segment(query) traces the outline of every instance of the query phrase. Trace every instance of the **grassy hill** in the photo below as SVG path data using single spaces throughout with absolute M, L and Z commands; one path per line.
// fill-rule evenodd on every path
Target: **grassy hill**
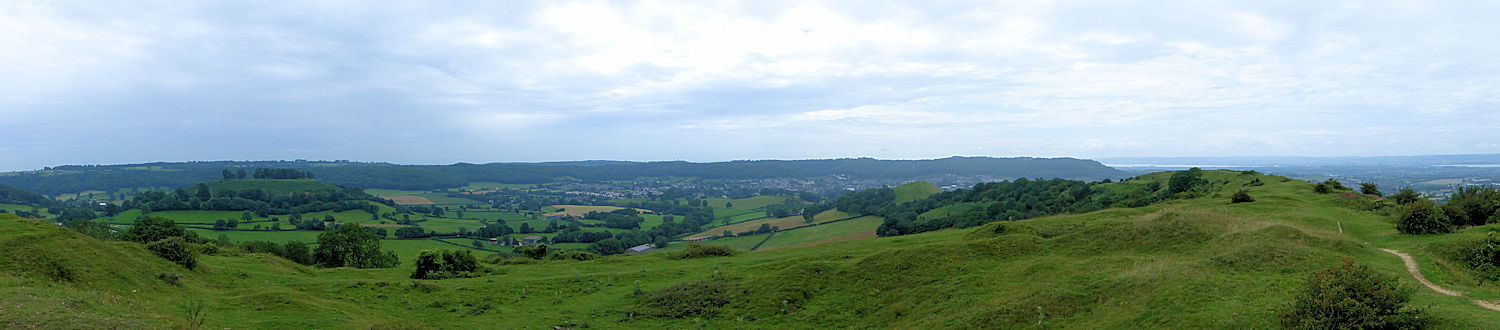
M 895 203 L 899 204 L 906 202 L 925 198 L 934 194 L 942 192 L 941 189 L 930 183 L 919 181 L 915 181 L 894 188 L 895 198 Z
M 30 253 L 0 253 L 0 298 L 0 325 L 66 327 L 100 319 L 106 327 L 169 326 L 188 318 L 183 304 L 198 298 L 207 306 L 206 327 L 451 327 L 474 326 L 543 329 L 555 326 L 618 328 L 1010 328 L 1033 327 L 1102 328 L 1276 328 L 1276 314 L 1310 271 L 1351 259 L 1417 288 L 1412 305 L 1428 308 L 1440 328 L 1500 328 L 1500 312 L 1485 310 L 1462 298 L 1441 295 L 1417 285 L 1398 258 L 1377 249 L 1394 249 L 1413 254 L 1430 281 L 1480 300 L 1500 300 L 1500 289 L 1493 281 L 1480 281 L 1427 252 L 1431 247 L 1478 236 L 1500 225 L 1481 226 L 1446 235 L 1412 236 L 1396 233 L 1387 214 L 1363 209 L 1373 197 L 1350 194 L 1314 194 L 1311 183 L 1248 173 L 1209 171 L 1203 177 L 1217 187 L 1203 196 L 1135 208 L 1121 208 L 898 236 L 737 253 L 732 257 L 672 259 L 672 251 L 638 256 L 614 256 L 592 261 L 542 261 L 485 265 L 497 274 L 468 280 L 410 281 L 411 259 L 394 269 L 312 269 L 293 267 L 273 256 L 225 254 L 204 257 L 202 269 L 186 272 L 127 243 L 98 242 L 39 221 L 0 219 L 0 246 L 6 251 L 29 251 L 88 268 L 129 270 L 117 275 L 92 274 L 77 282 L 49 279 Z M 184 273 L 182 287 L 156 283 L 157 272 Z M 1247 188 L 1256 202 L 1231 204 L 1227 192 Z M 830 226 L 828 231 L 804 233 L 821 237 L 843 237 L 846 232 Z

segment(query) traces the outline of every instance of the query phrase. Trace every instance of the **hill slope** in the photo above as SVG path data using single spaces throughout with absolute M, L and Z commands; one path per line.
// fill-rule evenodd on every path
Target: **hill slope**
M 730 258 L 672 259 L 665 255 L 615 256 L 593 261 L 549 261 L 487 266 L 504 275 L 409 284 L 410 259 L 397 269 L 300 271 L 276 267 L 276 259 L 258 255 L 205 257 L 205 274 L 189 273 L 191 283 L 179 289 L 204 298 L 214 312 L 207 318 L 209 327 L 426 326 L 444 328 L 476 325 L 532 328 L 592 326 L 610 328 L 937 327 L 990 328 L 1049 327 L 1098 328 L 1277 328 L 1275 313 L 1310 271 L 1350 259 L 1388 274 L 1406 274 L 1402 260 L 1378 249 L 1387 248 L 1411 252 L 1431 281 L 1487 301 L 1500 298 L 1494 282 L 1471 281 L 1424 252 L 1425 247 L 1496 228 L 1494 224 L 1444 236 L 1398 235 L 1384 215 L 1361 208 L 1371 197 L 1340 194 L 1313 194 L 1311 183 L 1246 173 L 1210 171 L 1204 177 L 1218 188 L 1204 196 L 1136 208 L 1115 208 L 1087 213 L 988 224 L 974 228 L 832 243 L 812 247 L 743 252 Z M 1414 306 L 1427 306 L 1442 328 L 1498 328 L 1500 317 L 1463 299 L 1423 290 L 1414 295 Z M 4 266 L 0 290 L 52 293 L 54 297 L 93 299 L 79 284 L 16 280 L 16 272 Z M 174 315 L 124 313 L 103 299 L 106 307 L 82 312 L 157 325 L 176 320 Z M 140 300 L 146 310 L 172 311 L 182 299 Z M 34 222 L 0 221 L 0 236 L 25 228 L 49 226 Z M 1225 192 L 1246 188 L 1258 201 L 1231 205 Z M 7 248 L 44 243 L 12 239 Z M 151 267 L 170 267 L 162 261 L 141 260 Z M 110 288 L 108 294 L 123 296 L 127 288 Z M 1402 282 L 1417 288 L 1416 280 L 1402 275 Z M 39 245 L 38 249 L 62 249 L 55 245 Z
M 921 181 L 915 181 L 894 188 L 895 199 L 894 203 L 899 204 L 924 198 L 942 192 L 941 189 L 929 183 Z

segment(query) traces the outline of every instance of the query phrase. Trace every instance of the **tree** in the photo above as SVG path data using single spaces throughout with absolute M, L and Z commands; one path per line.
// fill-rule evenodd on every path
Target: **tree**
M 540 244 L 536 246 L 524 247 L 521 249 L 522 254 L 529 258 L 539 260 L 543 258 L 547 255 L 548 249 L 548 245 L 544 244 Z
M 147 249 L 160 256 L 168 260 L 178 264 L 190 270 L 196 268 L 197 264 L 197 249 L 180 236 L 174 236 L 155 241 L 147 245 Z
M 478 275 L 479 266 L 477 261 L 469 251 L 465 250 L 461 251 L 445 250 L 423 250 L 415 260 L 415 271 L 410 277 L 414 279 L 440 279 L 466 277 L 473 277 Z
M 1168 187 L 1168 194 L 1176 194 L 1182 192 L 1188 191 L 1196 187 L 1207 183 L 1207 181 L 1201 178 L 1202 174 L 1202 170 L 1195 167 L 1188 170 L 1175 173 L 1169 178 Z
M 235 175 L 228 169 L 224 169 L 222 172 L 222 176 L 224 180 L 230 180 L 235 178 Z
M 1388 197 L 1400 205 L 1405 205 L 1424 199 L 1420 194 L 1416 193 L 1413 189 L 1407 188 L 1403 188 L 1396 194 L 1390 196 Z
M 290 241 L 285 244 L 281 256 L 291 261 L 306 265 L 310 265 L 315 263 L 311 250 L 307 246 L 307 245 L 299 241 Z
M 132 241 L 142 243 L 148 243 L 153 242 L 171 237 L 187 237 L 190 233 L 186 229 L 176 224 L 173 220 L 157 216 L 146 216 L 136 220 L 131 227 L 121 235 L 121 240 Z
M 1450 220 L 1433 202 L 1425 200 L 1419 200 L 1419 201 L 1408 204 L 1402 209 L 1398 217 L 1396 225 L 1396 229 L 1402 233 L 1413 234 L 1446 233 L 1451 230 Z
M 610 238 L 602 240 L 590 244 L 589 251 L 600 255 L 611 255 L 623 253 L 626 248 L 624 242 L 615 238 Z
M 725 208 L 733 208 L 733 203 L 731 202 L 726 201 L 725 206 Z
M 327 267 L 384 268 L 396 267 L 400 261 L 393 252 L 380 250 L 380 239 L 370 232 L 363 229 L 357 224 L 340 224 L 336 229 L 323 232 L 318 237 L 318 245 L 314 252 L 314 258 L 318 264 Z
M 1383 195 L 1379 190 L 1377 185 L 1373 183 L 1368 182 L 1360 183 L 1360 189 L 1361 193 L 1366 195 L 1383 196 Z
M 1255 202 L 1254 198 L 1249 195 L 1248 190 L 1242 189 L 1232 195 L 1231 199 L 1231 203 L 1236 203 Z
M 253 214 L 249 211 L 244 211 L 241 216 L 241 220 L 246 221 L 251 221 L 253 218 Z
M 1317 271 L 1308 278 L 1300 291 L 1295 293 L 1289 306 L 1278 314 L 1283 328 L 1306 329 L 1414 329 L 1426 327 L 1430 319 L 1422 311 L 1406 306 L 1414 290 L 1399 283 L 1394 276 L 1378 273 L 1366 266 L 1353 264 L 1353 260 L 1345 259 L 1343 263 Z
M 664 248 L 668 247 L 669 241 L 668 237 L 662 236 L 657 236 L 653 244 L 656 248 Z
M 243 168 L 238 168 L 236 172 L 236 178 L 238 179 L 242 179 L 246 178 L 246 170 Z

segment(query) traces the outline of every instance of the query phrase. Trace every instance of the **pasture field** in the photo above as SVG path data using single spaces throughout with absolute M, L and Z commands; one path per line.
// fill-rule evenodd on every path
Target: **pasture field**
M 482 219 L 490 221 L 498 220 L 511 221 L 527 221 L 532 219 L 528 215 L 520 213 L 507 211 L 494 211 L 486 210 L 482 211 L 470 210 L 463 210 L 464 218 Z
M 796 227 L 808 225 L 801 216 L 793 216 L 782 218 L 769 218 L 744 222 L 728 225 L 715 227 L 699 233 L 687 236 L 688 237 L 694 237 L 714 235 L 721 235 L 724 230 L 729 230 L 733 233 L 737 234 L 743 232 L 755 230 L 764 224 L 779 228 L 784 230 Z
M 757 211 L 750 210 L 746 210 L 723 208 L 713 208 L 714 214 L 715 219 L 721 219 L 735 216 L 750 213 L 754 213 Z
M 931 195 L 942 192 L 941 189 L 930 183 L 920 181 L 916 181 L 894 187 L 895 203 L 903 203 L 926 198 Z
M 416 195 L 421 194 L 426 192 L 424 191 L 405 190 L 387 189 L 363 189 L 367 193 L 373 195 L 377 197 L 400 196 L 405 195 Z
M 759 235 L 728 237 L 719 238 L 696 243 L 677 241 L 671 242 L 665 251 L 670 251 L 680 249 L 692 244 L 715 245 L 727 246 L 741 252 L 746 252 L 751 248 L 765 240 L 769 234 L 759 234 Z
M 744 210 L 750 210 L 759 209 L 769 205 L 781 203 L 791 198 L 779 196 L 766 196 L 765 195 L 739 199 L 711 198 L 707 200 L 710 207 L 717 208 L 726 208 Z M 726 205 L 732 202 L 732 208 Z
M 390 200 L 396 204 L 405 206 L 408 205 L 430 205 L 435 204 L 433 201 L 425 197 L 410 195 L 391 195 L 380 197 L 385 199 Z
M 529 189 L 538 185 L 534 184 L 508 184 L 492 182 L 471 182 L 459 189 L 469 191 L 492 189 Z
M 801 247 L 817 245 L 836 242 L 876 238 L 876 228 L 880 226 L 884 219 L 879 217 L 867 216 L 838 222 L 794 229 L 779 232 L 756 250 L 771 250 L 784 248 Z
M 249 241 L 268 241 L 282 243 L 296 240 L 306 243 L 313 243 L 317 242 L 317 236 L 323 231 L 289 230 L 274 231 L 270 230 L 250 231 L 217 231 L 206 229 L 189 228 L 188 230 L 196 232 L 202 237 L 210 239 L 216 239 L 222 235 L 227 237 L 232 241 L 236 242 Z M 284 228 L 288 226 L 283 224 Z
M 19 211 L 32 212 L 33 207 L 28 205 L 10 204 L 0 204 L 0 210 L 5 210 L 12 213 Z M 47 215 L 51 215 L 56 216 L 53 214 L 46 213 L 46 208 L 35 208 L 39 213 L 43 213 Z
M 462 204 L 466 205 L 483 204 L 483 203 L 472 199 L 448 196 L 447 193 L 439 193 L 427 192 L 417 195 L 417 196 L 426 198 L 427 199 L 435 204 L 444 205 L 457 205 Z
M 768 216 L 765 212 L 754 211 L 752 212 L 744 213 L 722 219 L 719 223 L 728 224 L 734 223 L 741 222 L 753 219 L 762 218 Z
M 311 268 L 262 254 L 203 255 L 199 269 L 187 269 L 150 254 L 140 244 L 98 241 L 44 222 L 0 218 L 0 250 L 21 252 L 0 255 L 0 322 L 48 328 L 150 328 L 194 325 L 188 320 L 201 319 L 203 328 L 453 328 L 476 327 L 529 328 L 1027 328 L 1278 328 L 1278 314 L 1313 271 L 1351 260 L 1414 289 L 1410 305 L 1430 312 L 1436 329 L 1500 329 L 1500 316 L 1461 297 L 1444 296 L 1419 285 L 1399 259 L 1380 248 L 1410 252 L 1430 281 L 1480 300 L 1500 300 L 1500 284 L 1478 279 L 1427 251 L 1435 245 L 1484 236 L 1500 224 L 1466 228 L 1454 234 L 1413 236 L 1396 233 L 1389 215 L 1348 206 L 1374 197 L 1313 194 L 1311 182 L 1213 172 L 1205 177 L 1222 189 L 1196 198 L 1172 200 L 1150 206 L 992 223 L 976 227 L 826 244 L 811 248 L 789 247 L 745 252 L 728 257 L 669 259 L 669 253 L 612 256 L 590 261 L 534 261 L 483 264 L 494 273 L 479 278 L 413 281 L 410 258 L 391 269 Z M 650 299 L 676 293 L 692 302 L 714 302 L 698 314 L 682 315 L 684 305 L 657 305 Z M 1239 190 L 1250 178 L 1261 178 L 1265 185 L 1248 187 L 1256 202 L 1231 204 L 1225 191 Z M 764 237 L 725 238 L 708 244 L 752 246 Z M 829 232 L 809 232 L 804 240 L 855 232 L 834 230 L 837 225 L 866 219 L 827 224 Z M 182 274 L 177 286 L 162 281 L 163 274 Z M 203 305 L 201 318 L 186 312 Z
M 623 209 L 623 207 L 611 206 L 598 206 L 576 205 L 552 205 L 551 208 L 555 211 L 550 211 L 543 216 L 567 215 L 581 218 L 586 214 L 593 211 L 602 212 L 608 212 L 616 210 Z M 652 211 L 641 209 L 635 209 L 639 212 L 644 213 L 649 213 Z
M 976 207 L 982 206 L 981 204 L 972 202 L 965 202 L 963 203 L 958 203 L 944 206 L 925 212 L 918 217 L 923 218 L 936 218 L 959 214 L 966 212 Z
M 827 210 L 814 215 L 814 223 L 819 223 L 841 219 L 847 218 L 852 215 L 842 211 L 836 210 Z

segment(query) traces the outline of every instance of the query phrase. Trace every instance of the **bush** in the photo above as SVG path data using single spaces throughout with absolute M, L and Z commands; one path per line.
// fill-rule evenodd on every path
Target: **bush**
M 536 260 L 540 260 L 544 258 L 547 254 L 548 246 L 545 244 L 538 244 L 540 245 L 529 247 L 521 247 L 521 253 L 527 257 Z
M 1379 191 L 1378 186 L 1373 183 L 1366 182 L 1360 184 L 1360 190 L 1361 194 L 1379 196 L 1384 195 Z
M 425 250 L 420 252 L 415 261 L 416 270 L 410 277 L 414 279 L 439 279 L 475 277 L 480 276 L 478 262 L 469 251 L 437 250 Z
M 386 268 L 396 267 L 399 263 L 399 258 L 392 251 L 381 251 L 380 238 L 356 224 L 340 224 L 337 229 L 326 231 L 318 235 L 318 246 L 313 252 L 313 258 L 319 264 L 325 267 Z
M 1432 247 L 1435 254 L 1443 256 L 1448 259 L 1463 263 L 1480 276 L 1489 280 L 1500 280 L 1500 239 L 1492 231 L 1484 238 L 1458 241 L 1444 244 L 1437 244 Z
M 1410 188 L 1401 189 L 1397 194 L 1394 194 L 1388 197 L 1394 201 L 1398 204 L 1403 205 L 1409 204 L 1423 199 L 1423 197 Z
M 548 255 L 547 259 L 552 260 L 570 260 L 581 261 L 594 260 L 600 257 L 598 254 L 581 251 L 557 251 Z
M 1255 202 L 1254 198 L 1249 195 L 1247 190 L 1242 189 L 1237 192 L 1231 196 L 1231 203 L 1236 203 Z
M 693 244 L 677 252 L 669 255 L 669 258 L 678 259 L 704 258 L 708 257 L 733 256 L 736 252 L 730 247 L 719 245 L 709 245 Z
M 720 307 L 728 303 L 729 299 L 725 296 L 727 284 L 720 281 L 704 281 L 673 284 L 659 291 L 648 294 L 642 300 L 646 308 L 645 313 L 657 316 L 679 318 L 694 315 L 702 315 L 713 314 Z
M 160 256 L 168 260 L 183 266 L 188 269 L 194 269 L 197 264 L 197 249 L 181 237 L 175 236 L 166 238 L 147 244 L 147 249 Z
M 1409 204 L 1400 212 L 1396 223 L 1396 229 L 1402 233 L 1413 234 L 1447 233 L 1452 229 L 1448 217 L 1438 209 L 1432 201 L 1420 200 Z
M 1343 264 L 1317 271 L 1308 278 L 1300 291 L 1294 294 L 1291 304 L 1278 315 L 1283 328 L 1306 329 L 1412 329 L 1428 326 L 1428 319 L 1423 311 L 1406 306 L 1414 290 L 1399 284 L 1394 276 L 1377 273 L 1367 266 L 1353 264 L 1352 260 L 1345 259 Z

